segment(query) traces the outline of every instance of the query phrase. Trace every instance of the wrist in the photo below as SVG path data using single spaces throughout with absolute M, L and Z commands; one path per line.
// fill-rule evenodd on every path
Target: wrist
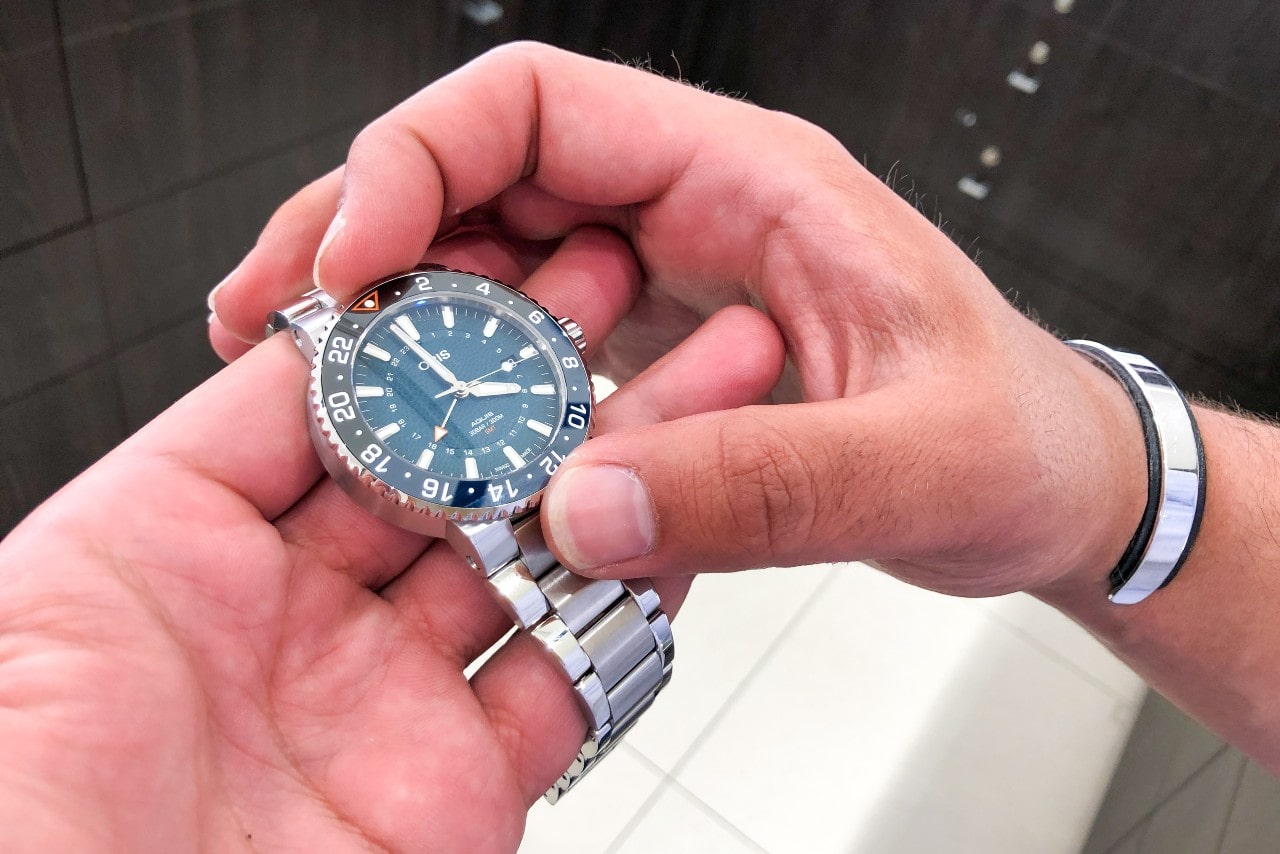
M 1068 363 L 1079 388 L 1080 426 L 1071 463 L 1077 470 L 1077 484 L 1061 535 L 1075 543 L 1060 575 L 1030 593 L 1036 595 L 1078 595 L 1106 600 L 1111 586 L 1109 574 L 1123 556 L 1141 522 L 1148 497 L 1149 471 L 1142 423 L 1132 399 L 1118 381 L 1082 355 L 1072 352 Z

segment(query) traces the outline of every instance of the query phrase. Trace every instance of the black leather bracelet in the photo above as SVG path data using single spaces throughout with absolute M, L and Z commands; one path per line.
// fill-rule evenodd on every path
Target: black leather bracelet
M 1084 355 L 1120 382 L 1134 403 L 1142 423 L 1148 462 L 1148 498 L 1139 527 L 1109 577 L 1111 584 L 1110 600 L 1119 604 L 1135 604 L 1169 583 L 1181 568 L 1195 542 L 1204 512 L 1206 479 L 1203 445 L 1195 419 L 1181 392 L 1161 370 L 1141 355 L 1111 349 L 1091 341 L 1073 340 L 1064 343 Z

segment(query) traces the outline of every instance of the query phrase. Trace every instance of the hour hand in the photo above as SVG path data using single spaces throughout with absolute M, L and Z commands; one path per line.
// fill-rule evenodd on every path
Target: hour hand
M 456 376 L 433 355 L 410 337 L 408 333 L 402 329 L 398 325 L 392 324 L 391 329 L 409 348 L 417 356 L 427 364 L 430 369 L 446 382 L 453 386 L 461 385 Z
M 521 384 L 513 382 L 488 381 L 477 383 L 468 387 L 469 396 L 484 397 L 519 393 L 522 389 Z

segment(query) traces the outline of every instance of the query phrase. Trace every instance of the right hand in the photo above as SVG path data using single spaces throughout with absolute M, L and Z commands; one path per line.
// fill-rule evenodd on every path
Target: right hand
M 556 474 L 543 507 L 548 536 L 564 562 L 592 575 L 637 576 L 869 558 L 912 583 L 962 595 L 986 595 L 1050 585 L 1078 576 L 1102 579 L 1137 525 L 1145 495 L 1145 459 L 1132 407 L 1118 386 L 1012 308 L 970 260 L 925 218 L 861 166 L 833 137 L 806 122 L 628 68 L 530 43 L 502 47 L 430 86 L 369 126 L 355 141 L 345 167 L 307 187 L 277 213 L 254 249 L 218 293 L 213 343 L 229 357 L 257 336 L 266 312 L 316 283 L 343 300 L 369 281 L 417 263 L 434 238 L 474 220 L 513 240 L 557 240 L 586 224 L 608 225 L 628 238 L 647 275 L 644 290 L 595 366 L 622 381 L 642 370 L 722 306 L 748 302 L 766 310 L 785 338 L 793 369 L 790 397 L 804 402 L 706 414 L 607 435 L 583 446 Z M 589 281 L 568 276 L 563 302 L 603 298 Z M 750 366 L 749 354 L 726 345 L 714 360 Z

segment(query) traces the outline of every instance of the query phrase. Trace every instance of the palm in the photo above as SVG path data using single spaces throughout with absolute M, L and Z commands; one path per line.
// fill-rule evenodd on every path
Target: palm
M 326 481 L 269 523 L 261 509 L 274 499 L 267 484 L 250 496 L 225 486 L 220 473 L 202 470 L 147 446 L 170 442 L 160 421 L 128 443 L 32 518 L 4 544 L 11 597 L 0 614 L 0 632 L 12 645 L 0 664 L 3 705 L 27 724 L 0 734 L 12 756 L 31 749 L 44 780 L 64 784 L 63 796 L 85 803 L 131 803 L 111 826 L 111 847 L 140 851 L 203 837 L 218 851 L 249 840 L 320 850 L 382 846 L 398 849 L 510 850 L 521 833 L 524 810 L 536 792 L 520 762 L 536 763 L 539 749 L 563 752 L 581 734 L 569 726 L 546 746 L 521 752 L 514 725 L 501 734 L 493 725 L 513 703 L 545 708 L 555 680 L 468 684 L 462 665 L 501 636 L 504 620 L 477 577 L 445 548 L 421 552 L 426 541 L 363 517 Z M 311 516 L 360 524 L 379 544 L 349 561 L 342 536 L 310 536 Z M 297 375 L 284 347 L 253 354 L 258 371 Z M 101 815 L 87 809 L 81 839 L 102 839 Z M 167 418 L 170 427 L 192 411 L 189 399 Z M 417 607 L 422 595 L 443 597 L 428 610 Z M 288 479 L 313 479 L 316 471 L 306 466 Z M 400 576 L 378 596 L 368 588 Z
M 308 372 L 290 343 L 282 336 L 254 349 L 183 400 L 38 510 L 0 545 L 0 749 L 19 773 L 0 780 L 0 820 L 25 832 L 36 848 L 172 849 L 196 839 L 219 851 L 239 843 L 310 850 L 513 850 L 520 836 L 525 809 L 567 768 L 584 735 L 584 720 L 561 668 L 529 635 L 516 634 L 468 680 L 463 669 L 510 629 L 485 580 L 448 549 L 368 515 L 323 475 L 300 413 Z M 756 400 L 776 380 L 777 341 L 759 371 L 731 374 L 706 369 L 704 356 L 744 337 L 765 342 L 777 333 L 760 314 L 725 313 L 597 409 L 597 434 Z M 610 293 L 639 278 L 624 243 L 607 233 L 585 231 L 567 240 L 523 286 L 552 309 L 564 282 L 580 276 Z M 489 240 L 455 242 L 432 260 L 473 269 L 492 267 L 510 282 L 519 280 L 510 254 Z M 591 342 L 603 340 L 625 310 L 625 301 L 587 300 L 574 312 Z M 688 579 L 655 582 L 669 615 L 678 610 Z M 672 385 L 690 389 L 687 397 L 671 398 Z

